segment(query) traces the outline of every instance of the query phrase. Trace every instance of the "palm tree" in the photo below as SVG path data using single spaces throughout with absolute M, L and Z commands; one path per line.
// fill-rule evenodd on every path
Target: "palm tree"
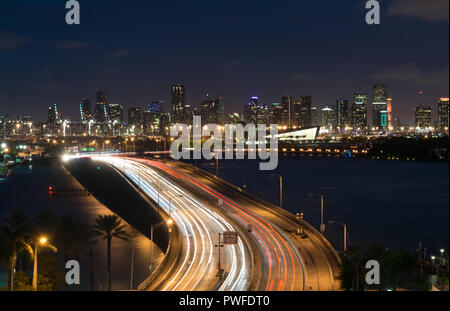
M 1 256 L 8 264 L 9 273 L 8 276 L 8 290 L 13 291 L 14 289 L 14 271 L 16 264 L 18 254 L 25 249 L 32 257 L 34 252 L 28 240 L 28 236 L 30 232 L 30 227 L 32 223 L 30 218 L 25 215 L 22 211 L 12 211 L 9 215 L 0 225 L 0 248 Z
M 117 215 L 101 215 L 96 218 L 93 233 L 97 236 L 102 236 L 107 242 L 107 274 L 108 290 L 111 291 L 111 242 L 113 237 L 121 239 L 129 242 L 130 235 L 124 230 L 127 225 L 122 225 L 122 222 Z

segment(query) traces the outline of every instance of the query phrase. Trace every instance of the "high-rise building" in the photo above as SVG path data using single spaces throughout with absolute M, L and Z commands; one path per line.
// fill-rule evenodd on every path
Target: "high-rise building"
M 448 97 L 446 98 L 440 98 L 437 105 L 438 112 L 437 119 L 437 126 L 440 132 L 444 133 L 448 133 L 449 129 L 449 99 Z
M 349 126 L 349 108 L 348 99 L 344 98 L 341 98 L 336 101 L 336 107 L 335 112 L 336 122 L 335 124 L 338 128 L 343 129 Z
M 185 91 L 185 86 L 181 85 L 173 85 L 171 88 L 172 123 L 188 123 L 192 122 L 191 117 L 192 112 L 189 105 L 186 102 Z
M 415 125 L 416 129 L 424 130 L 425 129 L 429 129 L 431 126 L 431 107 L 423 104 L 421 104 L 415 107 Z
M 293 127 L 294 113 L 294 104 L 293 100 L 291 96 L 282 96 L 281 105 L 283 109 L 283 113 L 282 117 L 281 124 L 286 126 L 289 128 Z
M 247 104 L 244 105 L 243 114 L 243 119 L 244 123 L 248 124 L 252 123 L 257 125 L 258 105 L 259 98 L 256 96 L 252 96 L 254 97 L 251 97 Z
M 310 96 L 301 96 L 300 103 L 300 105 L 299 126 L 303 128 L 306 127 L 310 127 L 311 125 L 311 113 L 312 97 Z
M 316 107 L 311 107 L 311 126 L 321 126 L 320 110 Z
M 131 107 L 128 111 L 128 124 L 132 134 L 139 134 L 141 133 L 142 125 L 142 109 L 139 107 Z
M 389 130 L 393 129 L 392 122 L 392 98 L 388 98 L 387 101 L 387 120 L 388 124 L 387 125 Z
M 50 133 L 54 133 L 61 122 L 61 119 L 57 109 L 56 103 L 54 103 L 48 107 L 48 118 L 47 125 Z
M 81 120 L 83 123 L 88 122 L 92 119 L 91 104 L 91 100 L 88 98 L 82 98 L 80 102 L 80 114 Z
M 202 122 L 212 124 L 223 124 L 224 122 L 224 118 L 223 116 L 224 112 L 223 97 L 219 97 L 214 100 L 210 99 L 212 98 L 207 97 L 207 99 L 202 102 L 201 105 L 200 110 L 200 114 L 202 118 Z
M 382 117 L 383 111 L 387 112 L 388 89 L 386 85 L 378 83 L 373 86 L 373 92 L 372 115 L 372 126 L 376 128 L 381 129 L 386 126 L 382 126 Z
M 366 94 L 354 94 L 353 96 L 353 100 L 351 114 L 351 124 L 354 129 L 354 130 L 359 131 L 357 132 L 364 131 L 367 127 L 367 113 L 368 95 Z
M 240 114 L 236 112 L 229 114 L 228 117 L 228 123 L 231 124 L 237 124 L 241 122 L 242 122 L 242 118 Z
M 108 115 L 107 98 L 107 93 L 97 88 L 96 92 L 96 103 L 94 111 L 94 118 L 97 123 L 104 123 L 108 122 Z
M 116 104 L 110 104 L 108 107 L 108 118 L 111 123 L 119 124 L 123 122 L 123 108 L 120 104 L 114 103 Z
M 270 109 L 269 113 L 270 123 L 273 124 L 282 125 L 283 109 L 283 107 L 279 104 L 281 103 L 273 103 Z
M 335 115 L 334 111 L 331 107 L 327 106 L 321 110 L 322 124 L 322 126 L 328 128 L 328 129 L 332 129 L 335 124 Z

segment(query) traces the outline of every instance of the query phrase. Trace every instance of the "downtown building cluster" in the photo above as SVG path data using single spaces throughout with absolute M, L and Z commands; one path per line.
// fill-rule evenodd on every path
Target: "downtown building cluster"
M 320 135 L 356 135 L 410 133 L 421 134 L 434 132 L 448 134 L 449 118 L 449 98 L 439 98 L 436 105 L 437 117 L 436 123 L 432 123 L 432 107 L 423 103 L 423 91 L 419 92 L 418 99 L 415 108 L 414 124 L 401 124 L 399 119 L 393 119 L 393 99 L 389 97 L 387 85 L 379 83 L 373 86 L 370 102 L 368 93 L 355 93 L 352 98 L 338 98 L 335 103 L 321 108 L 314 106 L 312 96 L 300 96 L 296 98 L 289 96 L 282 96 L 279 102 L 268 104 L 264 102 L 257 96 L 252 96 L 243 106 L 242 111 L 231 113 L 225 116 L 224 107 L 224 97 L 207 97 L 195 108 L 186 101 L 186 86 L 178 84 L 171 86 L 169 104 L 162 100 L 155 100 L 144 107 L 133 106 L 126 111 L 128 120 L 124 120 L 124 108 L 120 104 L 111 102 L 106 92 L 100 89 L 96 90 L 94 102 L 89 98 L 81 98 L 79 105 L 80 118 L 76 122 L 64 117 L 58 110 L 56 103 L 49 104 L 46 122 L 33 122 L 30 116 L 19 115 L 16 121 L 5 115 L 0 115 L 0 134 L 2 138 L 33 135 L 52 136 L 164 136 L 169 135 L 171 125 L 176 123 L 191 124 L 193 116 L 201 116 L 203 124 L 251 124 L 276 124 L 280 130 L 286 131 L 305 128 L 320 127 Z

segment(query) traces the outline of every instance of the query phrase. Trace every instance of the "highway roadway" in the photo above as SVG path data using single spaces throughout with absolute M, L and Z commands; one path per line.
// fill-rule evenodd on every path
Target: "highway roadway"
M 184 163 L 173 161 L 157 161 L 139 158 L 115 157 L 99 157 L 95 160 L 106 161 L 126 175 L 168 213 L 179 228 L 183 239 L 180 259 L 176 268 L 166 280 L 161 281 L 160 290 L 250 290 L 281 291 L 322 290 L 337 290 L 336 279 L 338 263 L 323 242 L 306 229 L 307 239 L 301 239 L 295 234 L 298 224 L 287 218 L 273 212 L 264 202 L 254 199 L 243 191 L 212 175 Z M 218 259 L 216 245 L 218 241 L 218 234 L 226 230 L 240 232 L 239 244 L 235 246 L 224 246 L 222 259 L 225 276 L 221 282 L 217 276 Z
M 221 281 L 218 277 L 218 250 L 216 246 L 218 244 L 219 234 L 225 231 L 235 231 L 231 223 L 213 211 L 193 196 L 157 172 L 153 167 L 134 159 L 111 157 L 95 157 L 94 159 L 108 163 L 127 176 L 168 213 L 178 227 L 182 237 L 181 252 L 175 270 L 165 279 L 157 282 L 158 288 L 148 288 L 166 291 L 191 291 L 212 290 L 235 291 L 245 290 L 250 280 L 252 264 L 248 250 L 240 238 L 237 245 L 227 245 L 221 248 L 221 267 L 227 272 Z

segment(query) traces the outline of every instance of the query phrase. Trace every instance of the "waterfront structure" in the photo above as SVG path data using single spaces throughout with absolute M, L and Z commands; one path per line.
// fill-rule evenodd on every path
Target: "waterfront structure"
M 449 97 L 445 98 L 443 97 L 439 99 L 437 106 L 437 124 L 438 130 L 442 133 L 448 133 L 449 131 Z
M 380 130 L 385 127 L 387 127 L 387 121 L 384 126 L 382 118 L 383 114 L 387 114 L 388 89 L 387 85 L 379 83 L 373 86 L 373 92 L 372 115 L 372 125 L 375 129 Z
M 355 132 L 359 133 L 364 132 L 367 128 L 367 114 L 368 94 L 357 93 L 353 95 L 353 99 L 351 113 L 351 125 Z

